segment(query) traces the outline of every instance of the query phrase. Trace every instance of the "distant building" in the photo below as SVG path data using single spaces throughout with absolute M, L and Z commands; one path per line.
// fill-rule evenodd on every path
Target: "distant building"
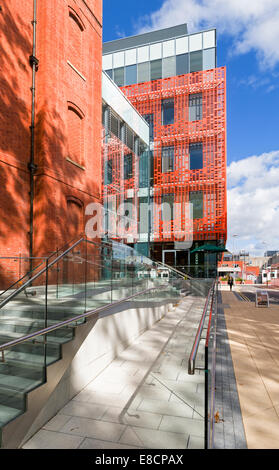
M 271 257 L 277 254 L 278 252 L 279 254 L 279 250 L 269 250 L 268 252 L 267 250 L 264 254 L 265 257 Z

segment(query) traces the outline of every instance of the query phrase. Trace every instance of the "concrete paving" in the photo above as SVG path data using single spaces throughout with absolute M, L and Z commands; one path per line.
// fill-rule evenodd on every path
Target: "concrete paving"
M 204 298 L 187 296 L 160 321 L 144 333 L 129 347 L 125 350 L 94 380 L 77 395 L 53 418 L 24 445 L 23 449 L 62 449 L 66 448 L 77 449 L 131 449 L 135 448 L 152 449 L 177 449 L 204 448 L 204 371 L 199 371 L 191 377 L 187 372 L 187 363 L 204 304 Z M 203 365 L 203 355 L 199 354 L 197 365 Z
M 279 449 L 279 443 L 279 322 L 279 307 L 271 304 L 269 308 L 261 307 L 256 308 L 254 303 L 241 301 L 234 292 L 221 292 L 222 300 L 236 381 L 247 445 L 248 449 Z

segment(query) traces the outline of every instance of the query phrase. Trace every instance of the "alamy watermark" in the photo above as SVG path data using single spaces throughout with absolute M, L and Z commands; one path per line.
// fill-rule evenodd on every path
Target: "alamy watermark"
M 107 236 L 110 238 L 117 238 L 129 242 L 146 241 L 146 237 L 157 234 L 160 238 L 167 239 L 171 239 L 177 242 L 183 242 L 183 247 L 186 249 L 191 247 L 193 242 L 193 204 L 176 202 L 172 203 L 166 202 L 160 204 L 153 201 L 149 203 L 140 201 L 137 203 L 124 201 L 117 206 L 116 197 L 112 196 L 105 205 L 95 202 L 88 205 L 85 210 L 85 215 L 91 216 L 88 220 L 85 227 L 85 232 L 87 237 L 92 239 Z

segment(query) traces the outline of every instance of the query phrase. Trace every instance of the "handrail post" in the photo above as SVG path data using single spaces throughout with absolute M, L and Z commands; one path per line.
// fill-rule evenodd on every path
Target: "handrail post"
M 48 326 L 48 269 L 49 271 L 48 264 L 48 258 L 46 261 L 46 270 L 45 289 L 45 328 L 49 327 Z M 47 374 L 46 370 L 47 364 L 47 334 L 45 334 L 44 337 L 44 379 L 46 382 L 47 378 Z
M 204 388 L 205 386 L 204 395 L 205 404 L 204 407 L 204 448 L 208 450 L 208 373 L 209 375 L 208 366 L 208 344 L 206 344 L 205 347 L 205 379 Z
M 85 281 L 85 289 L 84 287 L 85 293 L 85 307 L 84 311 L 86 311 L 87 305 L 87 241 L 86 239 L 84 240 L 85 246 L 85 271 L 84 275 L 85 277 L 84 283 Z

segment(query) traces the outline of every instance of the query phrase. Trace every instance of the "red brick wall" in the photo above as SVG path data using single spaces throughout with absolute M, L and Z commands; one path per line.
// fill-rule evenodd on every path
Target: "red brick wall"
M 38 167 L 35 178 L 34 221 L 34 256 L 41 256 L 63 245 L 73 236 L 80 232 L 81 226 L 73 227 L 75 216 L 68 213 L 71 206 L 66 202 L 75 198 L 82 208 L 83 214 L 86 204 L 99 200 L 101 185 L 101 73 L 102 37 L 102 0 L 37 0 L 37 56 L 39 60 L 39 68 L 36 74 L 35 145 L 35 162 Z M 28 254 L 30 221 L 29 217 L 30 199 L 29 172 L 27 167 L 30 157 L 30 139 L 32 70 L 29 64 L 29 57 L 32 53 L 32 34 L 33 0 L 1 0 L 0 30 L 4 32 L 1 39 L 0 48 L 1 65 L 0 76 L 0 256 Z M 70 161 L 67 116 L 69 104 L 81 112 L 84 139 L 80 146 L 82 153 L 79 167 Z M 82 52 L 80 59 L 73 63 L 73 45 L 70 13 L 80 19 L 83 28 L 81 41 L 77 48 Z M 13 281 L 11 273 L 5 273 L 0 259 L 0 283 Z

